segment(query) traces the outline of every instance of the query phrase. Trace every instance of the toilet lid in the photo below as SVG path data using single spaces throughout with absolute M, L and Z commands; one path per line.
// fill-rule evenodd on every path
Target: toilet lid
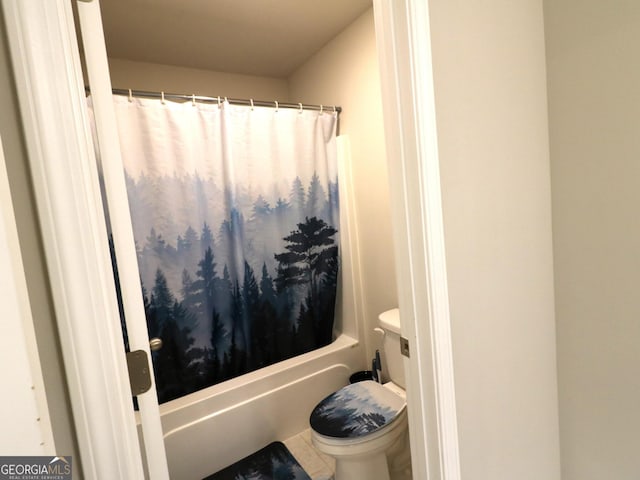
M 372 381 L 364 381 L 348 385 L 328 396 L 317 405 L 311 414 L 310 419 L 311 428 L 318 433 L 329 437 L 342 438 L 355 438 L 370 434 L 382 428 L 392 422 L 405 407 L 405 400 L 380 384 Z

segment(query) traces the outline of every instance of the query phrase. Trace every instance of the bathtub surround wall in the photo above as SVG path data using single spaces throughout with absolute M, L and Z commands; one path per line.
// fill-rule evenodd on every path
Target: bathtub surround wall
M 638 386 L 638 369 L 640 365 L 640 228 L 638 208 L 640 204 L 640 138 L 638 134 L 640 103 L 640 63 L 637 58 L 640 41 L 640 3 L 626 1 L 544 1 L 546 33 L 551 152 L 558 361 L 562 476 L 563 480 L 636 479 L 640 470 L 640 390 Z
M 455 380 L 462 478 L 481 480 L 558 480 L 560 476 L 559 460 L 549 162 L 547 125 L 544 39 L 542 5 L 539 0 L 466 2 L 430 1 L 434 66 L 436 106 L 452 328 Z

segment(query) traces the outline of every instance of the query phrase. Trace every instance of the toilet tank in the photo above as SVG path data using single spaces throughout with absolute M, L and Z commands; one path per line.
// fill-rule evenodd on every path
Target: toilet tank
M 383 329 L 385 334 L 382 343 L 382 356 L 383 370 L 387 377 L 385 381 L 391 381 L 404 389 L 406 387 L 403 362 L 400 346 L 400 322 L 399 309 L 395 308 L 384 312 L 379 315 L 379 326 Z

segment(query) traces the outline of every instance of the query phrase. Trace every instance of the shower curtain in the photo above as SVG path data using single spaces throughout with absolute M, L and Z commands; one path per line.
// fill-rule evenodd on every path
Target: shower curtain
M 335 139 L 337 115 L 333 112 L 221 104 L 184 103 L 114 95 L 126 181 L 149 336 L 162 338 L 163 347 L 152 354 L 160 403 L 331 343 L 338 273 L 338 183 Z M 117 259 L 113 268 L 117 278 Z

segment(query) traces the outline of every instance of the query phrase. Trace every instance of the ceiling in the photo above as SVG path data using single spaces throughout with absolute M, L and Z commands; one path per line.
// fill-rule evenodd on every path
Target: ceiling
M 100 0 L 108 55 L 117 58 L 234 73 L 285 78 L 371 6 L 371 0 Z

